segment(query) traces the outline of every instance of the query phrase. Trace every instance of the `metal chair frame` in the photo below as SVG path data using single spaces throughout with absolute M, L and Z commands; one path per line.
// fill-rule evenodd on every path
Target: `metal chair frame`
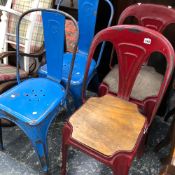
M 25 132 L 32 144 L 39 158 L 42 167 L 42 171 L 47 174 L 49 170 L 48 167 L 48 156 L 47 135 L 49 127 L 54 118 L 57 116 L 61 108 L 66 107 L 66 103 L 67 95 L 69 89 L 73 66 L 75 59 L 75 53 L 77 49 L 77 45 L 79 36 L 79 30 L 76 21 L 73 17 L 66 13 L 58 10 L 50 9 L 34 9 L 27 11 L 20 16 L 16 31 L 17 53 L 16 51 L 17 73 L 17 77 L 18 85 L 11 89 L 0 95 L 0 99 L 1 103 L 0 108 L 0 119 L 4 118 L 13 122 Z M 38 11 L 42 11 L 45 43 L 46 53 L 46 57 L 48 65 L 48 73 L 47 77 L 43 78 L 34 78 L 26 80 L 21 82 L 19 74 L 19 62 L 20 56 L 19 47 L 19 30 L 22 18 L 27 14 Z M 65 17 L 72 20 L 77 30 L 77 37 L 73 55 L 72 56 L 72 61 L 70 67 L 69 79 L 65 90 L 60 83 L 62 71 L 62 65 L 63 58 L 58 56 L 62 53 L 64 49 L 64 31 Z M 0 127 L 0 143 L 1 149 L 3 149 L 2 134 L 2 130 Z

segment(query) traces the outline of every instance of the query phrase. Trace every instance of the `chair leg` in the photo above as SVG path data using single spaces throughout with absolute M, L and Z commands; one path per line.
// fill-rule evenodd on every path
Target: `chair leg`
M 127 166 L 117 166 L 117 168 L 113 168 L 113 175 L 128 175 L 129 173 L 129 167 Z
M 1 119 L 0 120 L 0 149 L 3 150 L 4 149 L 3 144 L 2 132 Z
M 129 171 L 132 161 L 133 160 L 128 157 L 123 155 L 120 156 L 115 159 L 115 161 L 112 166 L 113 174 L 114 175 L 128 175 L 129 173 Z
M 62 144 L 62 164 L 61 171 L 61 175 L 66 175 L 66 171 L 67 157 L 68 149 L 68 145 L 64 144 Z
M 46 175 L 46 174 L 48 175 L 49 173 L 49 167 L 48 150 L 47 139 L 47 135 L 49 124 L 47 126 L 47 120 L 39 125 L 35 126 L 32 127 L 27 125 L 23 125 L 23 128 L 26 128 L 22 130 L 24 130 L 26 134 L 29 138 L 32 143 L 33 146 L 38 157 L 42 168 L 42 173 Z M 22 125 L 18 125 L 21 126 L 22 126 Z
M 46 175 L 50 174 L 49 173 L 49 169 L 48 168 L 49 164 L 48 153 L 48 147 L 46 141 L 38 140 L 39 141 L 35 141 L 33 144 L 35 150 L 37 154 L 42 168 L 42 172 Z
M 63 126 L 62 135 L 62 148 L 61 146 L 62 152 L 62 162 L 61 171 L 61 175 L 66 175 L 66 168 L 68 153 L 68 149 L 69 145 L 67 143 L 67 139 L 69 138 L 70 132 L 69 128 L 67 124 L 65 124 L 64 128 Z
M 66 107 L 68 116 L 70 117 L 76 109 L 74 100 L 72 96 L 73 95 L 69 93 L 69 94 L 66 100 Z M 72 100 L 72 101 L 71 102 L 71 100 Z
M 143 135 L 141 142 L 139 145 L 139 147 L 137 151 L 137 158 L 139 159 L 143 156 L 145 148 L 147 138 L 147 134 L 145 135 Z
M 74 85 L 70 87 L 73 99 L 75 104 L 74 103 L 75 107 L 75 108 L 79 108 L 82 104 L 81 91 L 82 93 L 82 85 L 75 85 L 77 86 Z
M 55 113 L 51 113 L 48 117 L 37 125 L 29 125 L 29 124 L 19 120 L 13 121 L 11 122 L 13 122 L 22 129 L 27 136 L 31 142 L 33 146 L 41 164 L 42 169 L 42 173 L 46 175 L 46 174 L 48 175 L 49 173 L 49 166 L 48 151 L 47 138 L 48 130 L 51 124 L 51 123 L 56 116 L 55 117 Z M 7 120 L 11 120 L 10 118 Z

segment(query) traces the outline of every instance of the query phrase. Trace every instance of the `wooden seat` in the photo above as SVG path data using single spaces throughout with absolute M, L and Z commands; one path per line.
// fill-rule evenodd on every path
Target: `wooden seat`
M 142 100 L 143 100 L 147 97 L 155 96 L 158 94 L 161 84 L 163 80 L 163 75 L 159 74 L 153 67 L 147 66 L 142 66 L 142 68 L 139 73 L 132 90 L 131 97 L 135 99 Z M 107 74 L 103 81 L 106 85 L 107 83 L 110 92 L 114 93 L 118 92 L 118 79 L 119 75 L 118 65 L 115 65 L 111 71 Z M 148 88 L 145 88 L 146 87 Z
M 116 152 L 121 151 L 132 151 L 135 145 L 138 138 L 139 134 L 143 128 L 145 121 L 144 117 L 138 110 L 137 105 L 113 96 L 111 95 L 106 95 L 100 98 L 96 97 L 95 98 L 91 98 L 71 117 L 70 122 L 74 129 L 73 130 L 72 137 L 78 141 L 94 149 L 103 154 L 108 156 L 112 155 Z

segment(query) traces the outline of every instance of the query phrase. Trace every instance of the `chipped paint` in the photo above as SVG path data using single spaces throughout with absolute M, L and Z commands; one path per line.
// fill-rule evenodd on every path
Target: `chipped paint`
M 141 33 L 142 31 L 138 29 L 134 28 L 132 28 L 127 30 L 131 31 L 129 32 L 136 33 Z
M 16 97 L 13 93 L 11 96 L 11 98 L 15 98 Z
M 32 112 L 33 115 L 36 115 L 38 113 L 36 112 Z

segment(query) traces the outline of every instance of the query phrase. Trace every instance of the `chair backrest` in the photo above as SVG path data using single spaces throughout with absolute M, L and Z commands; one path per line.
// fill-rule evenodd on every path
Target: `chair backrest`
M 153 29 L 162 33 L 167 26 L 171 24 L 175 24 L 175 10 L 170 6 L 166 7 L 168 6 L 153 4 L 145 4 L 137 3 L 139 4 L 135 4 L 128 7 L 122 12 L 119 18 L 118 23 L 119 25 L 124 23 L 125 20 L 129 17 L 134 17 L 136 18 L 139 25 L 149 28 Z
M 82 52 L 88 54 L 89 48 L 93 38 L 94 37 L 95 29 L 97 15 L 98 7 L 100 1 L 98 0 L 78 0 L 78 23 L 80 31 L 80 38 L 78 46 L 79 52 Z M 111 3 L 109 0 L 105 0 L 105 1 L 109 6 L 111 10 Z M 111 11 L 111 16 L 113 16 L 113 8 Z M 111 24 L 111 20 L 110 22 L 109 26 Z
M 42 15 L 43 26 L 44 32 L 44 43 L 46 51 L 47 69 L 47 78 L 51 79 L 55 81 L 60 82 L 62 77 L 63 57 L 64 49 L 64 40 L 65 22 L 65 18 L 68 18 L 72 20 L 76 28 L 77 32 L 77 36 L 73 57 L 74 60 L 78 40 L 79 32 L 77 24 L 74 18 L 66 13 L 58 10 L 50 9 L 33 9 L 23 13 L 23 14 L 20 18 L 17 27 L 17 39 L 16 37 L 17 45 L 17 63 L 19 63 L 19 30 L 22 19 L 24 17 L 30 13 L 38 11 L 41 11 Z M 20 83 L 19 74 L 19 69 L 17 68 L 18 71 L 17 74 L 18 83 Z M 73 61 L 71 65 L 70 71 L 72 74 Z
M 112 43 L 116 51 L 118 57 L 119 73 L 118 92 L 115 93 L 120 97 L 124 99 L 129 100 L 132 90 L 133 86 L 138 74 L 141 69 L 143 64 L 148 61 L 151 54 L 155 52 L 158 52 L 165 56 L 167 64 L 167 67 L 162 84 L 156 98 L 155 97 L 154 106 L 151 114 L 153 117 L 167 88 L 174 68 L 174 50 L 169 42 L 164 36 L 157 32 L 153 30 L 144 27 L 133 25 L 117 25 L 119 26 L 114 26 L 103 30 L 96 35 L 92 43 L 89 53 L 87 65 L 84 78 L 83 89 L 82 96 L 84 102 L 85 98 L 85 90 L 87 77 L 91 61 L 93 57 L 95 50 L 99 43 L 106 41 Z M 116 79 L 117 82 L 117 76 Z
M 23 22 L 23 23 L 20 30 L 21 30 L 21 37 L 25 39 L 22 40 L 21 38 L 21 43 L 24 47 L 23 49 L 21 46 L 21 51 L 28 53 L 30 52 L 31 53 L 38 51 L 43 45 L 42 23 L 41 19 L 40 14 L 39 14 L 34 13 L 30 15 L 31 22 L 27 21 Z M 17 0 L 13 0 L 12 3 L 11 8 L 16 11 L 22 13 L 33 8 L 51 8 L 53 5 L 53 0 L 49 0 L 45 1 L 41 0 L 20 0 L 22 1 Z M 11 34 L 15 34 L 16 26 L 16 24 L 19 18 L 13 15 L 9 14 L 8 23 L 8 33 Z M 9 35 L 8 39 L 12 42 L 16 43 L 16 39 L 15 35 Z M 15 48 L 17 47 L 15 45 L 11 45 Z M 29 46 L 27 49 L 26 45 L 30 45 Z
M 62 69 L 61 65 L 63 65 L 63 56 L 62 58 L 64 51 L 64 37 L 65 29 L 64 31 L 65 21 L 65 16 L 64 16 L 61 14 L 54 14 L 48 11 L 43 11 L 42 14 L 43 23 L 44 33 L 44 43 L 46 50 L 47 70 L 48 71 L 47 76 L 52 78 L 55 79 L 60 82 L 61 81 L 62 73 Z
M 7 0 L 7 2 L 6 6 L 0 6 L 0 10 L 4 11 L 3 12 L 3 15 L 1 17 L 1 21 L 0 25 L 2 25 L 4 30 L 1 33 L 1 35 L 4 39 L 1 40 L 0 45 L 1 52 L 3 51 L 7 51 L 7 43 L 11 45 L 15 50 L 16 46 L 16 35 L 15 37 L 16 29 L 16 25 L 20 15 L 25 11 L 30 9 L 33 8 L 48 8 L 52 7 L 53 1 L 53 0 L 44 1 L 42 0 L 31 0 L 33 1 L 27 0 L 20 0 L 22 1 L 16 0 Z M 40 14 L 39 14 L 34 13 L 29 16 L 25 18 L 22 25 L 20 30 L 22 39 L 21 40 L 20 46 L 20 51 L 23 52 L 28 53 L 32 53 L 38 51 L 43 46 L 42 29 L 42 23 L 41 19 Z M 27 57 L 25 57 L 24 62 L 24 70 L 28 72 L 29 70 L 29 62 Z M 4 59 L 4 63 L 8 63 L 8 58 Z

